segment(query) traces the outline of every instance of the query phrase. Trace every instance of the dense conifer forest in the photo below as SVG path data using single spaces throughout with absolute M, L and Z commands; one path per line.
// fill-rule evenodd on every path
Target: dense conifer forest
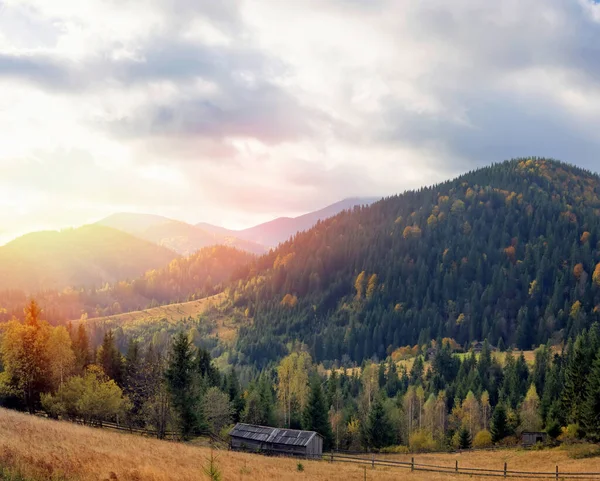
M 238 344 L 244 361 L 261 365 L 286 353 L 286 343 L 298 339 L 306 344 L 315 360 L 349 360 L 359 363 L 374 356 L 383 360 L 397 347 L 424 343 L 436 338 L 451 337 L 463 346 L 486 339 L 495 346 L 500 342 L 526 350 L 549 341 L 555 344 L 573 337 L 600 317 L 600 178 L 594 174 L 556 161 L 540 159 L 517 159 L 472 172 L 444 184 L 409 192 L 331 218 L 257 259 L 228 293 L 234 305 L 249 308 L 254 318 L 254 325 L 241 331 Z

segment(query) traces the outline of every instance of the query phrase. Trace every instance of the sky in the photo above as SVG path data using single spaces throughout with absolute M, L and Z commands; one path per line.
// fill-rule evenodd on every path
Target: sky
M 240 229 L 282 215 L 297 215 L 351 196 L 383 196 L 438 182 L 472 169 L 510 158 L 535 155 L 557 158 L 598 172 L 600 105 L 600 6 L 590 0 L 504 0 L 500 3 L 477 0 L 307 0 L 297 1 L 263 0 L 0 0 L 0 243 L 28 231 L 82 225 L 118 211 L 155 213 L 191 222 L 203 221 Z

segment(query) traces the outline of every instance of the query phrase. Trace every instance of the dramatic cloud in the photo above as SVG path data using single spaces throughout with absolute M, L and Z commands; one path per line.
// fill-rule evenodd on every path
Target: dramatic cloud
M 295 215 L 353 195 L 386 195 L 439 181 L 469 169 L 516 156 L 538 155 L 554 157 L 598 171 L 596 156 L 600 143 L 596 132 L 600 114 L 600 6 L 591 0 L 509 0 L 504 2 L 384 0 L 310 0 L 294 2 L 246 0 L 218 2 L 139 0 L 52 0 L 4 0 L 0 10 L 0 242 L 28 230 L 81 224 L 119 210 L 159 213 L 190 221 L 207 221 L 235 227 L 253 224 L 279 215 Z

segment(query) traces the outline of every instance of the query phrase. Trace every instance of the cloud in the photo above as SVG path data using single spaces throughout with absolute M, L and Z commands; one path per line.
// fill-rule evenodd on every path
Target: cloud
M 22 222 L 21 231 L 43 217 L 52 225 L 72 224 L 120 209 L 154 212 L 187 220 L 244 226 L 277 215 L 294 215 L 352 195 L 387 195 L 439 181 L 470 169 L 515 156 L 530 155 L 551 156 L 597 170 L 597 125 L 600 120 L 600 6 L 589 0 L 508 0 L 500 3 L 471 0 L 417 2 L 409 0 L 308 0 L 301 2 L 242 0 L 218 2 L 140 0 L 90 0 L 74 3 L 69 0 L 7 0 L 0 14 L 0 187 L 11 195 L 0 196 L 3 225 Z

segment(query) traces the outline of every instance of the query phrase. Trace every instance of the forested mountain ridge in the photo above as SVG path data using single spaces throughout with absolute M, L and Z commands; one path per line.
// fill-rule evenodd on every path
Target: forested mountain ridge
M 285 354 L 285 344 L 296 339 L 308 345 L 315 360 L 349 359 L 358 363 L 373 356 L 383 359 L 395 347 L 448 336 L 463 344 L 487 338 L 493 345 L 501 341 L 522 348 L 570 337 L 600 318 L 600 178 L 596 174 L 550 159 L 516 159 L 471 172 L 443 184 L 408 192 L 327 219 L 254 262 L 228 293 L 236 306 L 247 306 L 255 319 L 252 328 L 242 328 L 237 345 L 244 361 L 261 364 Z
M 97 225 L 89 225 L 74 229 L 67 229 L 60 231 L 37 232 L 23 236 L 0 247 L 0 289 L 18 289 L 29 293 L 49 289 L 60 289 L 71 286 L 99 287 L 106 283 L 137 277 L 150 269 L 157 268 L 167 264 L 178 256 L 175 252 L 114 229 Z

